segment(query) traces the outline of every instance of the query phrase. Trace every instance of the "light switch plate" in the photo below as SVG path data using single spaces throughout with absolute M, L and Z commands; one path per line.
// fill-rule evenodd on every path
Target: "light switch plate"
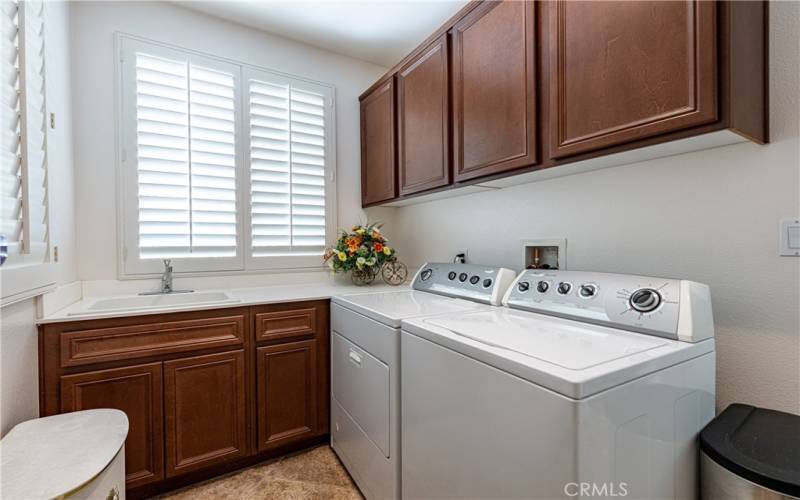
M 780 251 L 779 255 L 784 256 L 800 256 L 800 219 L 783 219 L 780 224 Z

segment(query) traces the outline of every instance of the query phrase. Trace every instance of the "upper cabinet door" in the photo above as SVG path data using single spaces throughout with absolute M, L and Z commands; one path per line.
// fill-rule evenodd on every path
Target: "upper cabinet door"
M 450 184 L 449 147 L 449 105 L 447 36 L 445 34 L 404 66 L 398 73 L 398 121 L 399 191 L 402 196 Z
M 392 78 L 388 82 L 376 89 L 361 101 L 361 173 L 362 205 L 367 205 L 389 200 L 396 197 L 395 130 L 394 82 Z
M 536 163 L 537 157 L 535 40 L 536 36 L 535 3 L 509 0 L 501 2 L 487 2 L 477 7 L 453 27 L 453 144 L 456 182 L 502 172 Z
M 547 3 L 548 17 L 550 157 L 557 158 L 604 148 L 713 121 L 717 117 L 716 86 L 715 1 L 634 1 L 602 2 L 569 0 Z

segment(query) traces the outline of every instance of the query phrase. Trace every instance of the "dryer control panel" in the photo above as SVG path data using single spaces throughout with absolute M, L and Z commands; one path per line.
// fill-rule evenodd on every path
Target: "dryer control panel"
M 557 316 L 689 342 L 696 342 L 713 336 L 713 322 L 709 289 L 707 285 L 689 281 L 654 277 L 573 271 L 545 270 L 526 270 L 521 273 L 508 289 L 503 302 L 508 307 Z
M 427 263 L 420 268 L 411 285 L 413 289 L 457 298 L 462 298 L 493 305 L 500 305 L 507 290 L 516 277 L 516 273 L 510 269 L 469 264 L 449 263 Z

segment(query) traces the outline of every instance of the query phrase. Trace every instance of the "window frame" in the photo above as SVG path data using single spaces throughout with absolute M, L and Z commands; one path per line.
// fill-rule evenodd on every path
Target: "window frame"
M 268 74 L 274 78 L 289 81 L 299 88 L 312 88 L 315 92 L 324 90 L 327 101 L 325 119 L 326 163 L 325 192 L 326 226 L 325 245 L 331 245 L 336 238 L 336 178 L 335 89 L 333 85 L 209 54 L 124 33 L 117 32 L 115 36 L 117 72 L 116 92 L 117 160 L 118 173 L 117 202 L 118 236 L 118 275 L 120 279 L 148 278 L 160 275 L 164 267 L 160 259 L 143 259 L 139 257 L 138 236 L 138 192 L 136 146 L 135 78 L 130 78 L 131 71 L 135 71 L 135 52 L 137 48 L 144 48 L 154 55 L 196 61 L 202 66 L 229 71 L 235 67 L 236 130 L 235 134 L 237 167 L 236 189 L 237 223 L 237 257 L 178 258 L 172 259 L 176 275 L 195 276 L 257 272 L 310 271 L 324 268 L 321 255 L 296 255 L 253 257 L 252 252 L 250 167 L 249 100 L 248 78 L 254 74 Z

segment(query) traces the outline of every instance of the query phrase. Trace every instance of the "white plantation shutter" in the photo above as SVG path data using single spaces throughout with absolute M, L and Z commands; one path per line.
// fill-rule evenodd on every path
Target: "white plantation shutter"
M 236 189 L 236 111 L 235 79 L 233 74 L 217 71 L 190 64 L 191 154 L 192 170 L 192 249 L 194 255 L 216 257 L 237 255 Z
M 47 123 L 46 116 L 44 3 L 38 0 L 0 2 L 0 36 L 2 40 L 2 60 L 0 64 L 0 102 L 2 127 L 0 145 L 0 234 L 5 236 L 8 249 L 8 259 L 2 269 L 2 297 L 4 301 L 25 295 L 31 291 L 52 284 L 53 278 L 50 272 L 48 249 L 48 234 Z
M 332 87 L 203 56 L 121 35 L 121 113 L 124 237 L 122 252 L 123 274 L 157 273 L 163 268 L 160 259 L 173 258 L 176 272 L 254 269 L 320 267 L 323 250 L 334 229 L 334 159 Z
M 332 169 L 329 159 L 330 116 L 331 88 L 313 84 L 264 71 L 248 70 L 246 84 L 248 100 L 251 220 L 251 257 L 287 256 L 317 256 L 323 253 L 330 224 L 327 176 Z
M 5 235 L 8 243 L 9 266 L 14 264 L 44 262 L 47 251 L 47 177 L 45 101 L 44 40 L 43 5 L 41 1 L 10 2 L 6 1 L 1 3 L 3 49 L 1 98 L 3 107 L 2 152 L 2 166 L 0 172 L 2 183 L 2 228 L 0 234 Z
M 133 246 L 138 254 L 138 260 L 151 262 L 137 264 L 133 258 L 127 267 L 134 272 L 153 272 L 161 267 L 160 258 L 176 259 L 175 266 L 177 271 L 235 269 L 241 267 L 242 254 L 239 250 L 237 230 L 237 121 L 239 67 L 141 42 L 127 40 L 123 51 L 123 77 L 132 80 L 123 91 L 123 113 L 133 113 L 133 120 L 127 120 L 126 162 L 129 148 L 135 152 L 135 179 L 128 179 L 134 184 L 136 205 L 131 222 L 139 230 L 134 238 L 126 238 L 126 248 Z
M 23 253 L 33 256 L 38 261 L 43 261 L 47 252 L 48 225 L 47 220 L 47 161 L 45 89 L 44 14 L 44 5 L 42 1 L 26 0 L 20 4 L 20 10 L 24 25 L 24 29 L 20 31 L 20 70 L 24 77 L 24 83 L 21 87 L 20 106 L 22 113 L 23 182 L 22 187 L 23 204 L 22 208 L 23 220 Z
M 0 233 L 6 237 L 8 248 L 9 261 L 7 265 L 11 265 L 21 253 L 22 247 L 22 188 L 21 125 L 19 103 L 20 80 L 18 76 L 18 66 L 17 2 L 0 2 L 0 34 L 2 38 L 2 68 L 0 94 L 0 99 L 2 106 L 2 130 L 0 156 Z
M 159 258 L 189 256 L 191 252 L 190 220 L 189 119 L 188 94 L 188 65 L 186 61 L 172 61 L 137 52 L 135 60 L 136 68 L 136 103 L 138 211 L 139 251 L 142 258 Z

